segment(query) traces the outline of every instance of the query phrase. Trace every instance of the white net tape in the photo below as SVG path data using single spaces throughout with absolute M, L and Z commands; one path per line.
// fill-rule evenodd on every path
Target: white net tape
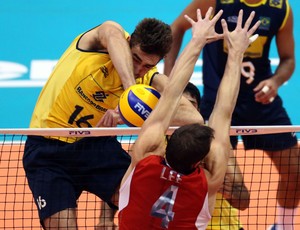
M 122 127 L 104 128 L 99 128 L 33 128 L 11 129 L 0 129 L 0 134 L 13 134 L 28 135 L 49 136 L 72 137 L 104 136 L 125 135 L 137 135 L 140 131 L 141 127 L 132 127 L 128 128 Z M 232 126 L 230 129 L 230 136 L 247 135 L 256 135 L 278 133 L 296 132 L 300 131 L 300 126 Z M 179 127 L 170 127 L 167 134 L 170 134 Z

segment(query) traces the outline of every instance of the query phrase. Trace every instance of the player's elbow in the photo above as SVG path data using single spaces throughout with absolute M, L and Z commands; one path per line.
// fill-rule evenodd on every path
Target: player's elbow
M 246 187 L 245 186 L 241 186 L 240 189 L 238 189 L 233 193 L 231 198 L 229 199 L 228 200 L 232 207 L 236 208 L 237 209 L 242 211 L 247 209 L 248 207 L 249 209 L 250 201 L 250 193 Z
M 238 209 L 242 211 L 243 211 L 249 208 L 250 203 L 250 199 L 248 200 L 242 200 L 239 202 L 239 206 Z
M 246 187 L 244 185 L 241 192 L 240 206 L 239 210 L 244 210 L 248 208 L 249 208 L 250 202 L 250 193 Z

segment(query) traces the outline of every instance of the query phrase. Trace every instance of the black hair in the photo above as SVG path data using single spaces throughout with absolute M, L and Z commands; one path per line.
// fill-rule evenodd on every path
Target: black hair
M 154 54 L 158 55 L 161 59 L 170 51 L 172 42 L 173 41 L 172 37 L 171 26 L 157 19 L 153 18 L 145 18 L 137 25 L 134 31 L 131 35 L 130 42 L 130 47 L 135 47 L 133 46 L 139 45 L 141 50 L 146 53 L 150 54 Z
M 184 93 L 187 93 L 191 95 L 191 97 L 195 98 L 197 102 L 198 108 L 199 109 L 200 109 L 201 99 L 201 95 L 199 89 L 198 90 L 197 86 L 190 82 L 188 82 L 188 83 L 185 89 L 184 88 Z
M 201 125 L 197 123 L 183 126 L 175 130 L 169 139 L 168 144 L 166 150 L 166 159 L 170 166 L 176 171 L 183 174 L 188 174 L 194 170 L 193 166 L 202 160 L 209 153 L 212 140 L 214 137 L 214 131 L 211 127 Z

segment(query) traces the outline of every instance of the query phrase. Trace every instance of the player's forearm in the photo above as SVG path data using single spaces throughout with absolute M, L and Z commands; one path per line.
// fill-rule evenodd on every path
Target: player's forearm
M 236 103 L 237 98 L 240 85 L 240 74 L 241 70 L 240 67 L 242 63 L 243 55 L 243 53 L 237 52 L 229 52 L 224 74 L 217 94 L 222 96 L 217 96 L 217 101 L 216 101 L 222 108 L 221 110 L 224 116 L 230 117 Z
M 205 38 L 202 42 L 200 39 L 194 39 L 192 38 L 183 51 L 176 62 L 171 72 L 169 79 L 168 84 L 165 88 L 161 97 L 156 107 L 157 112 L 159 109 L 160 113 L 155 115 L 156 116 L 156 120 L 160 120 L 164 130 L 168 128 L 171 122 L 176 120 L 175 113 L 173 112 L 178 111 L 178 105 L 180 105 L 181 96 L 193 72 L 195 64 L 198 59 L 201 50 L 205 43 Z M 155 109 L 152 113 L 156 113 Z M 150 116 L 147 120 L 151 117 Z
M 285 83 L 285 82 L 289 80 L 292 75 L 295 68 L 295 41 L 293 33 L 294 29 L 294 25 L 293 12 L 291 7 L 287 12 L 288 14 L 286 20 L 283 24 L 281 30 L 277 31 L 276 38 L 276 45 L 279 57 L 280 57 L 280 61 L 278 66 L 276 69 L 275 73 L 272 78 L 277 85 L 278 87 Z
M 295 58 L 291 57 L 286 59 L 280 60 L 280 63 L 275 72 L 272 78 L 274 79 L 278 86 L 278 87 L 282 85 L 291 78 L 295 68 Z
M 194 67 L 202 49 L 205 44 L 205 38 L 200 39 L 198 38 L 192 38 L 183 51 L 180 55 L 173 68 L 170 75 L 169 88 L 174 96 L 180 95 L 183 91 L 191 77 L 194 70 Z
M 212 113 L 209 119 L 209 126 L 215 129 L 215 138 L 222 142 L 226 143 L 229 138 L 228 136 L 230 127 L 232 114 L 235 107 L 240 85 L 240 75 L 241 69 L 240 67 L 242 63 L 243 55 L 240 53 L 233 52 L 229 52 L 225 69 L 225 71 L 218 89 L 215 105 Z
M 133 69 L 133 64 L 132 57 L 128 42 L 127 41 L 124 37 L 113 36 L 108 40 L 107 45 L 107 49 L 109 53 L 111 59 L 121 79 L 124 89 L 125 89 L 134 84 L 135 84 L 135 81 Z

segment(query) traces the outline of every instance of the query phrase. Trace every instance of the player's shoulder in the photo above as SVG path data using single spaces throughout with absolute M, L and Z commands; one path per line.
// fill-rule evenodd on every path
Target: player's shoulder
M 109 36 L 111 35 L 111 31 L 112 32 L 118 31 L 122 33 L 120 34 L 125 34 L 127 38 L 129 35 L 122 26 L 122 25 L 115 21 L 109 20 L 103 22 L 102 23 L 93 29 L 91 29 L 97 33 L 97 37 L 100 33 L 101 34 L 105 36 L 105 34 Z
M 123 28 L 118 22 L 110 20 L 106 20 L 108 21 L 104 21 L 100 26 L 101 26 L 116 27 L 120 29 L 124 29 Z
M 218 138 L 216 137 L 212 140 L 210 150 L 207 156 L 207 160 L 211 162 L 217 166 L 218 170 L 208 171 L 210 170 L 206 169 L 210 174 L 210 177 L 217 177 L 223 176 L 224 167 L 225 168 L 227 168 L 227 163 L 226 159 L 228 154 L 230 150 L 230 142 L 222 138 Z
M 168 77 L 165 75 L 157 72 L 153 74 L 151 82 L 151 86 L 158 90 L 160 93 L 163 92 L 164 87 L 166 86 L 168 81 Z

